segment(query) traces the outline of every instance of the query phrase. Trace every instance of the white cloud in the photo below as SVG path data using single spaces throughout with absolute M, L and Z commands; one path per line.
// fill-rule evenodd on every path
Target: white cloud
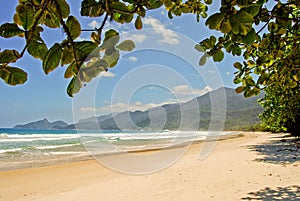
M 180 43 L 179 38 L 179 37 L 175 32 L 170 29 L 167 29 L 158 19 L 151 17 L 150 18 L 146 18 L 144 21 L 145 24 L 149 25 L 154 28 L 156 33 L 162 36 L 162 39 L 158 42 L 165 43 L 175 45 Z
M 100 76 L 107 77 L 114 77 L 115 75 L 115 74 L 109 71 L 105 72 L 102 72 L 101 71 Z
M 134 56 L 130 56 L 128 59 L 130 60 L 128 61 L 137 62 L 138 60 L 138 58 Z
M 196 96 L 200 96 L 205 94 L 213 90 L 212 89 L 212 88 L 208 87 L 210 86 L 207 86 L 202 89 L 194 89 L 190 87 L 187 85 L 179 85 L 174 87 L 173 86 L 172 91 L 175 95 L 180 97 L 185 96 L 192 96 L 190 95 Z
M 173 87 L 171 91 L 176 95 L 176 98 L 174 99 L 167 100 L 160 103 L 143 103 L 138 101 L 133 103 L 125 103 L 121 102 L 113 104 L 108 104 L 102 107 L 97 108 L 91 107 L 84 107 L 80 108 L 81 112 L 86 113 L 96 113 L 101 114 L 118 113 L 126 111 L 137 111 L 135 110 L 145 111 L 149 109 L 165 105 L 166 104 L 182 103 L 187 101 L 198 96 L 199 96 L 203 95 L 213 90 L 208 86 L 207 86 L 202 89 L 194 89 L 190 87 L 187 85 L 180 85 Z M 153 90 L 157 89 L 158 88 L 151 86 L 147 88 Z
M 139 102 L 137 102 L 130 104 L 122 103 L 118 103 L 110 105 L 107 105 L 103 107 L 98 108 L 88 107 L 84 107 L 80 108 L 81 111 L 85 113 L 98 113 L 103 114 L 114 113 L 118 113 L 126 111 L 137 111 L 137 110 L 141 111 L 145 111 L 152 108 L 162 106 L 162 105 L 175 103 L 176 102 L 167 101 L 169 102 L 155 103 L 147 103 L 145 104 L 138 101 Z
M 96 28 L 100 27 L 100 24 L 95 20 L 94 20 L 87 25 L 91 28 Z
M 229 77 L 230 73 L 230 72 L 226 72 L 226 73 Z
M 137 43 L 141 43 L 145 41 L 147 37 L 145 34 L 133 34 L 129 32 L 123 31 L 121 35 L 124 39 L 128 40 L 132 40 Z

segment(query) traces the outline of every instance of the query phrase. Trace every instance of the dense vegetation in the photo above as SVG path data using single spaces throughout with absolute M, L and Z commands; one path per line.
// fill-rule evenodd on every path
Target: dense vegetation
M 189 0 L 185 1 L 177 0 L 82 0 L 80 14 L 89 17 L 102 17 L 103 21 L 102 25 L 96 29 L 91 30 L 91 40 L 78 42 L 74 41 L 81 33 L 81 25 L 77 18 L 70 15 L 70 6 L 65 0 L 19 0 L 12 22 L 2 24 L 0 28 L 0 35 L 5 38 L 16 37 L 23 37 L 26 42 L 25 47 L 19 51 L 6 49 L 0 53 L 0 77 L 7 83 L 11 85 L 23 84 L 27 79 L 27 73 L 20 68 L 11 66 L 11 64 L 22 58 L 26 51 L 35 58 L 43 60 L 43 69 L 47 75 L 61 64 L 66 66 L 65 78 L 72 78 L 66 92 L 71 96 L 79 91 L 82 86 L 100 73 L 117 64 L 119 57 L 119 51 L 131 51 L 135 46 L 133 41 L 127 40 L 119 43 L 119 33 L 114 30 L 102 31 L 108 18 L 120 24 L 134 22 L 136 29 L 142 29 L 143 25 L 142 20 L 150 9 L 157 9 L 162 7 L 167 10 L 170 20 L 175 16 L 180 16 L 185 13 L 194 13 L 198 22 L 202 18 L 206 18 L 206 25 L 210 28 L 224 34 L 220 37 L 211 36 L 194 46 L 197 50 L 206 52 L 201 58 L 199 64 L 204 65 L 208 57 L 212 57 L 215 62 L 221 61 L 224 57 L 224 52 L 237 56 L 242 56 L 244 60 L 242 63 L 237 62 L 233 64 L 237 70 L 234 83 L 241 85 L 235 91 L 239 93 L 243 92 L 246 97 L 259 94 L 261 90 L 265 90 L 266 95 L 261 103 L 265 107 L 265 111 L 262 115 L 266 128 L 275 131 L 285 131 L 290 132 L 294 135 L 300 135 L 299 126 L 299 107 L 300 97 L 299 93 L 300 67 L 300 0 L 275 1 L 261 0 L 222 0 L 219 11 L 209 16 L 207 12 L 212 0 Z M 63 28 L 66 38 L 48 48 L 41 35 L 44 26 L 52 28 Z M 99 50 L 95 54 L 89 55 L 96 48 Z M 99 51 L 105 52 L 101 57 Z

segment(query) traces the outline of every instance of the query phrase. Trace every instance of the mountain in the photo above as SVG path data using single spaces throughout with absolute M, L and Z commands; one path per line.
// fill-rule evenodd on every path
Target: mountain
M 18 125 L 13 128 L 44 129 L 72 129 L 95 130 L 101 129 L 104 130 L 160 130 L 164 129 L 173 130 L 206 130 L 210 128 L 212 129 L 235 130 L 242 130 L 251 128 L 251 127 L 260 123 L 258 115 L 263 112 L 263 108 L 257 103 L 258 98 L 263 98 L 264 94 L 254 97 L 246 98 L 241 94 L 236 94 L 235 89 L 225 88 L 220 88 L 184 103 L 168 104 L 159 107 L 155 107 L 145 111 L 129 111 L 118 113 L 83 119 L 74 124 L 69 125 L 62 121 L 58 121 L 50 123 L 47 119 L 29 123 L 24 125 Z M 220 104 L 224 102 L 217 102 L 220 100 L 225 100 L 224 104 Z M 212 118 L 214 123 L 210 125 Z M 223 125 L 224 120 L 225 120 L 225 124 Z M 212 112 L 212 106 L 214 109 Z
M 224 130 L 239 130 L 247 128 L 260 123 L 258 116 L 264 109 L 257 103 L 257 99 L 262 98 L 263 94 L 256 97 L 246 98 L 241 94 L 236 94 L 235 89 L 225 88 L 221 88 L 187 102 L 179 104 L 168 104 L 145 111 L 128 111 L 113 115 L 112 114 L 98 117 L 94 117 L 79 121 L 76 125 L 69 125 L 67 129 L 85 129 L 92 130 L 96 129 L 109 130 L 159 130 L 163 129 L 176 130 L 206 130 L 209 128 L 212 116 L 214 114 L 214 128 L 222 127 L 222 123 L 224 119 L 220 112 L 226 109 Z M 226 98 L 226 105 L 214 105 L 214 111 L 211 111 L 212 104 L 211 97 L 215 99 L 222 100 Z M 219 103 L 217 101 L 212 103 Z
M 47 119 L 42 119 L 44 120 L 41 120 L 29 123 L 22 125 L 17 125 L 12 128 L 19 129 L 46 129 L 44 130 L 51 129 L 63 129 L 68 126 L 68 124 L 62 121 L 49 122 Z

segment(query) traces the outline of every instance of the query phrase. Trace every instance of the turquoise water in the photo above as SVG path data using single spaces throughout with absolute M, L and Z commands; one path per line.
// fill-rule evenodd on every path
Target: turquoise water
M 91 154 L 109 154 L 121 152 L 140 150 L 144 150 L 156 148 L 165 148 L 185 142 L 191 142 L 197 140 L 204 140 L 209 132 L 167 131 L 96 131 L 74 130 L 47 130 L 25 129 L 10 129 L 0 128 L 0 171 L 3 170 L 47 165 L 62 162 L 83 160 L 91 157 Z

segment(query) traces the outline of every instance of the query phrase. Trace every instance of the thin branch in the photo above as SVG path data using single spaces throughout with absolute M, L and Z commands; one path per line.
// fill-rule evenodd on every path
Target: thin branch
M 99 36 L 99 41 L 101 41 L 101 37 L 102 31 L 108 18 L 108 14 L 109 15 L 107 11 L 106 14 L 102 22 L 101 26 L 97 29 L 96 30 Z
M 271 19 L 271 17 L 266 23 L 257 33 L 258 35 L 263 29 L 267 28 L 266 27 L 269 23 Z

